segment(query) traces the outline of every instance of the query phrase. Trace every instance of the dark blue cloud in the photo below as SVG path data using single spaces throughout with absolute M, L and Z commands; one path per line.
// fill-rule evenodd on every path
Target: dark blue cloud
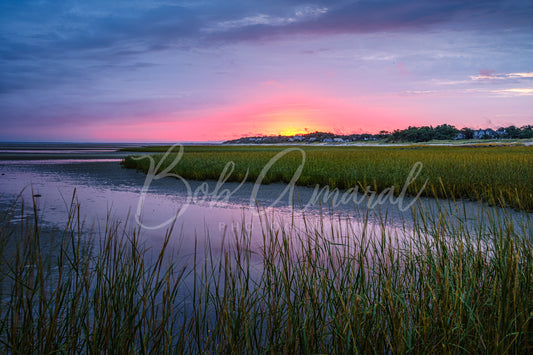
M 107 48 L 130 44 L 136 45 L 146 50 L 153 50 L 155 45 L 163 49 L 181 39 L 188 38 L 197 33 L 202 24 L 194 12 L 186 8 L 177 6 L 163 6 L 157 8 L 130 14 L 112 14 L 104 18 L 94 20 L 82 30 L 67 36 L 66 40 L 57 42 L 60 48 L 77 50 Z
M 406 1 L 338 1 L 314 3 L 314 5 L 327 10 L 319 16 L 283 24 L 272 24 L 264 23 L 237 28 L 213 34 L 213 38 L 226 41 L 274 38 L 294 34 L 326 34 L 413 31 L 424 31 L 434 28 L 452 30 L 479 30 L 496 31 L 517 29 L 518 30 L 533 30 L 533 4 L 529 2 L 487 1 L 422 1 L 418 0 Z M 297 7 L 285 8 L 285 16 L 289 17 Z M 273 17 L 281 14 L 277 12 Z
M 96 56 L 105 61 L 119 60 L 128 55 L 134 56 L 145 51 L 164 50 L 171 48 L 185 48 L 208 44 L 219 41 L 233 41 L 263 39 L 304 33 L 341 33 L 410 30 L 416 31 L 430 26 L 450 23 L 460 28 L 475 26 L 492 29 L 496 26 L 531 25 L 533 12 L 530 2 L 490 1 L 318 1 L 311 2 L 291 0 L 257 1 L 237 1 L 225 0 L 183 5 L 156 5 L 152 2 L 120 2 L 112 5 L 104 1 L 80 2 L 76 1 L 52 2 L 14 1 L 4 2 L 0 5 L 1 37 L 0 59 L 5 63 L 25 59 L 38 61 L 42 58 L 64 58 Z M 266 20 L 258 23 L 245 20 L 263 15 Z M 228 28 L 220 25 L 234 21 L 235 26 Z M 324 10 L 313 16 L 313 10 Z M 312 13 L 306 17 L 305 11 Z M 298 17 L 299 12 L 305 14 Z
M 82 58 L 107 62 L 120 62 L 145 52 L 162 51 L 170 49 L 184 50 L 196 47 L 237 41 L 271 40 L 296 34 L 360 33 L 402 31 L 425 31 L 434 27 L 462 30 L 469 29 L 492 31 L 533 29 L 533 3 L 526 1 L 423 1 L 419 0 L 403 1 L 281 1 L 230 1 L 226 0 L 178 5 L 158 5 L 152 2 L 119 2 L 115 5 L 110 5 L 106 2 L 32 2 L 26 1 L 4 2 L 0 5 L 1 37 L 0 58 L 6 71 L 14 71 L 8 64 L 24 60 L 40 63 L 44 59 L 65 60 Z
M 133 52 L 204 45 L 218 41 L 234 41 L 273 38 L 295 34 L 361 33 L 385 31 L 418 31 L 434 26 L 447 26 L 458 29 L 507 29 L 515 27 L 533 28 L 533 3 L 517 1 L 400 1 L 387 1 L 216 1 L 199 4 L 148 6 L 151 1 L 140 7 L 137 1 L 128 7 L 112 8 L 104 2 L 90 2 L 78 9 L 78 2 L 46 3 L 46 6 L 27 2 L 7 2 L 2 5 L 2 31 L 4 39 L 13 43 L 1 52 L 3 60 L 14 59 L 33 54 L 41 56 L 54 56 L 64 52 L 127 47 L 133 48 Z M 245 21 L 263 15 L 263 22 Z M 221 25 L 233 21 L 235 25 L 228 28 Z M 17 37 L 10 35 L 20 33 Z

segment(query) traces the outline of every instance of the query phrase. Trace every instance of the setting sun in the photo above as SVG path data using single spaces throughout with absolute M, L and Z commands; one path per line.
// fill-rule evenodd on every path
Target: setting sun
M 293 136 L 303 134 L 307 133 L 306 132 L 305 130 L 299 129 L 292 127 L 288 127 L 283 129 L 282 129 L 279 134 L 283 136 Z
M 302 104 L 297 107 L 280 108 L 276 108 L 272 110 L 267 110 L 255 116 L 264 119 L 261 129 L 262 133 L 266 135 L 276 135 L 289 136 L 302 135 L 314 131 L 327 129 L 325 128 L 321 121 L 320 109 L 319 108 Z

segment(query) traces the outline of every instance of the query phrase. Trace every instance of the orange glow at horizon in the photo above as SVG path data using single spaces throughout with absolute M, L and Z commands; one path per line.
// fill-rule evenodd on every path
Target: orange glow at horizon
M 261 131 L 266 135 L 275 135 L 292 136 L 325 129 L 320 110 L 310 109 L 307 107 L 292 107 L 290 108 L 286 108 L 276 109 L 256 115 L 257 119 L 261 120 L 262 124 Z
M 289 127 L 282 129 L 279 134 L 283 136 L 293 136 L 298 135 L 305 134 L 309 131 L 303 130 L 305 129 L 300 129 L 293 127 Z
M 391 109 L 367 103 L 363 104 L 342 99 L 316 95 L 301 96 L 273 97 L 259 101 L 251 100 L 245 104 L 225 107 L 218 107 L 166 116 L 151 116 L 139 121 L 132 121 L 127 124 L 120 123 L 91 127 L 85 130 L 93 140 L 109 140 L 131 142 L 158 142 L 223 141 L 248 136 L 288 136 L 301 135 L 317 131 L 347 134 L 356 133 L 376 133 L 380 130 L 406 126 L 403 122 L 412 122 L 421 115 L 409 107 L 401 107 L 397 104 Z

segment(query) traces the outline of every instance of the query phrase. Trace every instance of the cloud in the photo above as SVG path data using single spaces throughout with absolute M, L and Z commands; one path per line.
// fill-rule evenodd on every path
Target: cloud
M 487 79 L 495 79 L 498 77 L 494 74 L 496 73 L 495 70 L 491 70 L 486 68 L 481 70 L 480 71 L 478 76 L 474 76 L 470 77 L 474 80 Z
M 223 32 L 233 30 L 261 25 L 266 26 L 282 26 L 300 22 L 304 22 L 319 17 L 328 11 L 328 7 L 321 7 L 314 5 L 295 7 L 292 12 L 284 16 L 275 16 L 263 13 L 243 17 L 243 18 L 222 21 L 207 25 L 203 30 L 204 32 L 209 33 Z
M 505 77 L 511 79 L 533 79 L 533 72 L 528 72 L 530 73 L 511 73 L 505 74 Z
M 533 88 L 509 88 L 511 89 L 492 90 L 491 92 L 495 94 L 500 94 L 506 96 L 533 96 Z
M 411 72 L 407 66 L 402 62 L 398 62 L 396 65 L 396 69 L 398 73 L 405 76 L 406 75 L 410 75 L 411 73 Z
M 436 93 L 435 91 L 431 90 L 409 90 L 402 93 L 401 94 L 401 95 L 410 96 L 426 96 L 431 95 Z
M 272 87 L 279 88 L 283 88 L 285 85 L 280 82 L 276 80 L 271 79 L 263 82 L 261 82 L 261 86 Z
M 533 72 L 528 72 L 506 73 L 497 73 L 493 70 L 485 69 L 481 69 L 478 75 L 470 76 L 471 80 L 478 81 L 487 81 L 498 80 L 496 81 L 510 80 L 533 79 Z
M 484 28 L 488 30 L 504 26 L 508 29 L 517 26 L 525 26 L 531 28 L 530 18 L 533 13 L 533 7 L 527 4 L 519 5 L 508 5 L 504 2 L 488 1 L 467 2 L 459 1 L 434 2 L 417 0 L 405 1 L 359 1 L 355 2 L 335 1 L 328 3 L 328 11 L 305 22 L 287 24 L 286 32 L 312 33 L 362 33 L 396 31 L 416 31 L 434 26 L 449 26 L 449 28 L 459 30 L 471 28 L 479 29 Z
M 88 51 L 104 60 L 112 60 L 129 55 L 134 56 L 140 53 L 176 48 L 183 49 L 223 42 L 274 39 L 286 36 L 302 34 L 361 33 L 396 31 L 417 31 L 434 26 L 448 25 L 451 29 L 482 28 L 493 30 L 504 25 L 508 30 L 526 24 L 532 28 L 533 6 L 494 1 L 480 1 L 473 3 L 461 1 L 431 2 L 419 0 L 359 1 L 320 1 L 310 4 L 304 1 L 249 1 L 227 0 L 225 1 L 181 2 L 174 4 L 143 1 L 107 3 L 103 2 L 80 3 L 68 1 L 50 6 L 21 2 L 0 7 L 4 11 L 0 18 L 5 39 L 0 55 L 5 60 L 30 57 L 63 58 L 81 57 Z

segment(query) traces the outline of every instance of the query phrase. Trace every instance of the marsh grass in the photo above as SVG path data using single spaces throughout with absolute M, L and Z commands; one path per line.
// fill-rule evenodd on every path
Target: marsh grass
M 386 216 L 377 228 L 371 228 L 364 216 L 361 230 L 350 229 L 348 221 L 345 228 L 307 225 L 302 229 L 274 224 L 269 213 L 260 213 L 261 248 L 254 248 L 246 223 L 225 232 L 221 239 L 212 239 L 205 231 L 205 243 L 197 243 L 193 260 L 185 266 L 179 264 L 179 253 L 168 259 L 168 242 L 175 233 L 167 230 L 165 241 L 154 259 L 148 256 L 138 229 L 110 220 L 101 235 L 90 235 L 80 219 L 79 206 L 73 201 L 64 231 L 57 237 L 56 247 L 45 250 L 42 246 L 48 237 L 41 228 L 37 210 L 17 221 L 4 217 L 0 231 L 1 264 L 0 349 L 3 353 L 261 353 L 527 353 L 533 352 L 533 227 L 530 214 L 517 219 L 508 214 L 491 214 L 488 210 L 480 212 L 485 217 L 468 222 L 461 209 L 441 205 L 433 212 L 419 204 L 413 214 L 414 228 L 398 234 L 389 231 Z
M 481 146 L 477 147 L 451 146 L 411 146 L 399 147 L 350 147 L 302 146 L 306 159 L 301 175 L 296 181 L 297 185 L 313 187 L 317 186 L 342 189 L 358 188 L 363 193 L 368 186 L 379 193 L 393 187 L 396 195 L 400 194 L 414 165 L 420 161 L 423 167 L 418 177 L 407 188 L 406 192 L 415 197 L 427 181 L 426 188 L 422 190 L 423 196 L 457 199 L 461 198 L 485 202 L 498 206 L 533 211 L 533 185 L 530 180 L 533 175 L 533 147 L 521 146 Z M 275 155 L 288 147 L 282 146 L 187 146 L 181 159 L 170 171 L 186 179 L 201 180 L 219 180 L 223 172 L 227 181 L 243 181 L 256 182 L 262 170 Z M 290 182 L 302 160 L 302 154 L 294 151 L 280 158 L 267 172 L 260 183 Z M 129 156 L 122 161 L 124 167 L 149 172 L 150 162 L 147 157 L 139 159 Z M 160 171 L 174 162 L 177 154 L 169 154 L 163 162 Z M 149 147 L 150 152 L 164 152 L 170 147 Z M 156 164 L 163 158 L 164 154 L 152 154 Z M 235 164 L 226 167 L 229 162 Z

